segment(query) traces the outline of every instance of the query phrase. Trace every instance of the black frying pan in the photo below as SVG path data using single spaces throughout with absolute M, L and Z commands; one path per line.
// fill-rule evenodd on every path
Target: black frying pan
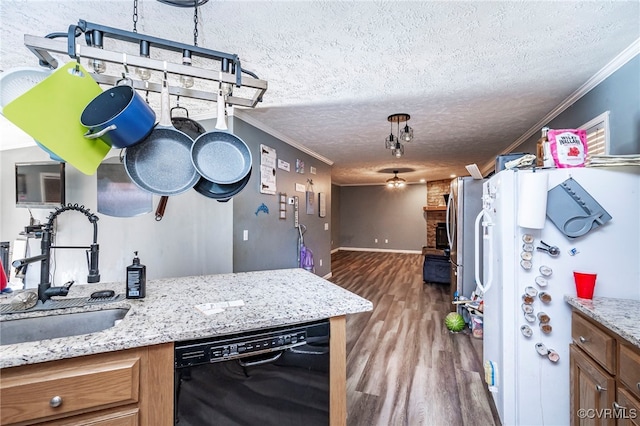
M 232 184 L 219 184 L 209 181 L 202 177 L 194 187 L 197 192 L 209 198 L 218 200 L 222 202 L 227 201 L 244 189 L 251 176 L 251 169 L 248 174 L 241 180 Z
M 187 109 L 183 107 L 178 106 L 171 108 L 170 114 L 172 123 L 175 128 L 180 131 L 186 134 L 190 137 L 195 141 L 200 135 L 206 132 L 204 128 L 200 123 L 195 120 L 189 118 L 189 114 Z M 183 110 L 187 116 L 174 116 L 174 110 Z
M 127 173 L 133 182 L 142 189 L 160 196 L 171 196 L 180 194 L 192 188 L 196 184 L 200 177 L 191 160 L 191 148 L 194 142 L 189 136 L 172 126 L 169 107 L 169 96 L 168 83 L 164 80 L 161 95 L 161 112 L 160 121 L 148 137 L 141 142 L 126 149 L 125 153 L 124 162 Z

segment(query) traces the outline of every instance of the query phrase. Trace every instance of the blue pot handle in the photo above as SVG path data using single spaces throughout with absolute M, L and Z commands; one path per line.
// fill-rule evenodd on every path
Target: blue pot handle
M 90 139 L 94 139 L 98 138 L 102 136 L 108 132 L 117 128 L 115 124 L 111 124 L 111 125 L 95 133 L 92 133 L 91 130 L 87 131 L 84 135 L 85 138 Z

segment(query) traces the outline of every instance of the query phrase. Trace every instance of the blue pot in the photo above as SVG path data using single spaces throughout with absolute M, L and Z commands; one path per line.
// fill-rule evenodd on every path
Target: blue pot
M 90 130 L 83 136 L 90 139 L 98 138 L 115 148 L 126 148 L 132 146 L 145 139 L 151 132 L 155 125 L 155 113 L 139 94 L 130 85 L 119 85 L 105 91 L 92 100 L 85 108 L 81 116 L 81 124 Z

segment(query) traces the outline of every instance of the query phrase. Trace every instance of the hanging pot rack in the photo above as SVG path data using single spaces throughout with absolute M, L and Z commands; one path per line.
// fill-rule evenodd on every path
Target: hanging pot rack
M 79 20 L 77 25 L 70 25 L 67 33 L 54 33 L 44 37 L 24 34 L 24 45 L 40 60 L 40 65 L 54 69 L 58 67 L 58 60 L 53 57 L 52 53 L 65 54 L 78 61 L 82 58 L 101 60 L 105 62 L 145 68 L 152 70 L 233 85 L 239 88 L 247 88 L 247 96 L 229 94 L 226 98 L 227 104 L 254 108 L 267 90 L 267 81 L 259 79 L 254 73 L 241 68 L 240 59 L 236 54 L 231 54 L 146 35 Z M 108 50 L 98 46 L 94 41 L 109 38 L 137 44 L 145 43 L 155 49 L 180 53 L 180 62 L 173 62 Z M 174 86 L 170 88 L 170 94 L 178 96 L 216 102 L 218 98 L 218 88 L 212 91 Z M 192 56 L 212 60 L 220 64 L 219 71 L 180 63 L 185 50 Z M 160 93 L 162 89 L 162 84 L 139 80 L 134 80 L 133 85 L 136 89 Z M 122 77 L 103 74 L 91 73 L 92 78 L 99 84 L 115 85 Z M 81 45 L 77 39 L 81 34 L 85 34 L 86 45 Z

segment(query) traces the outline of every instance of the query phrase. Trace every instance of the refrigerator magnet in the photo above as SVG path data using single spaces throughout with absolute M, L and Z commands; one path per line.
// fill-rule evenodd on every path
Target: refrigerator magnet
M 538 354 L 542 356 L 547 356 L 549 353 L 548 349 L 546 347 L 543 343 L 536 343 L 535 348 Z
M 550 294 L 545 292 L 540 292 L 538 295 L 539 299 L 545 304 L 547 304 L 551 302 L 552 300 L 552 298 Z
M 551 276 L 553 271 L 552 270 L 550 267 L 543 265 L 541 267 L 540 265 L 539 271 L 544 277 L 548 277 Z
M 535 279 L 536 284 L 541 287 L 546 287 L 548 283 L 548 281 L 545 277 L 541 276 L 537 276 Z
M 534 237 L 530 234 L 524 234 L 522 238 L 523 242 L 528 244 L 532 244 L 534 241 Z

